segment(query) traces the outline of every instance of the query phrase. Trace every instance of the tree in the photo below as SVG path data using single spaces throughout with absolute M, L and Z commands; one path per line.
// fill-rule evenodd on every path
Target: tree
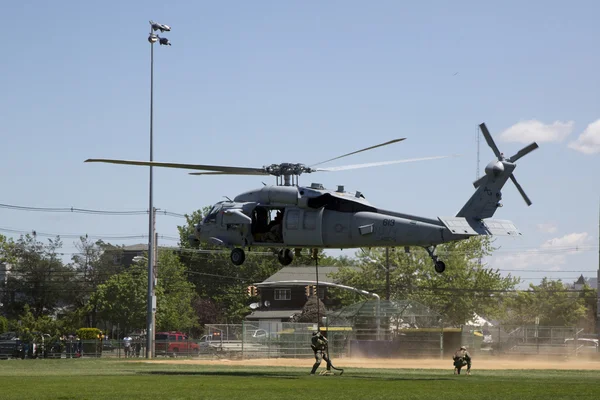
M 534 324 L 536 319 L 539 318 L 539 324 L 546 326 L 575 326 L 586 314 L 585 300 L 577 293 L 568 290 L 561 280 L 551 280 L 547 278 L 543 278 L 539 285 L 530 284 L 528 291 L 523 291 L 517 292 L 515 296 L 508 298 L 506 302 L 506 314 L 503 323 L 514 325 Z
M 71 271 L 63 265 L 57 252 L 62 246 L 61 238 L 49 239 L 47 244 L 37 241 L 36 236 L 28 234 L 19 238 L 15 243 L 8 246 L 8 252 L 7 257 L 11 260 L 12 266 L 11 273 L 7 278 L 6 290 L 11 298 L 8 305 L 9 313 L 15 316 L 22 312 L 25 304 L 29 305 L 33 314 L 36 318 L 42 315 L 52 313 L 61 300 L 66 297 L 65 287 L 71 281 L 72 275 Z
M 583 303 L 586 310 L 584 316 L 579 320 L 578 326 L 585 329 L 589 332 L 594 332 L 596 328 L 597 324 L 598 308 L 598 292 L 596 288 L 592 288 L 586 283 L 583 288 L 579 295 L 580 298 Z
M 294 316 L 294 321 L 304 323 L 316 323 L 321 324 L 321 321 L 318 321 L 319 317 L 324 317 L 327 311 L 323 303 L 316 295 L 311 295 L 307 300 L 303 308 L 301 313 Z
M 119 260 L 122 252 L 122 248 L 103 242 L 102 240 L 92 241 L 86 236 L 81 236 L 75 247 L 79 250 L 78 254 L 73 255 L 71 264 L 68 265 L 74 272 L 73 280 L 69 284 L 70 303 L 77 309 L 84 307 L 88 302 L 91 295 L 99 285 L 107 281 L 109 277 L 113 276 L 123 270 L 122 266 L 114 260 Z M 87 327 L 96 327 L 96 310 L 92 309 L 85 316 Z
M 513 288 L 520 281 L 512 276 L 502 277 L 499 272 L 486 267 L 480 260 L 491 253 L 493 249 L 489 237 L 479 236 L 462 241 L 447 243 L 437 247 L 437 254 L 446 262 L 447 268 L 443 274 L 439 274 L 434 271 L 431 259 L 425 250 L 418 248 L 411 248 L 408 254 L 402 251 L 390 251 L 390 299 L 413 300 L 423 304 L 442 315 L 445 325 L 462 325 L 476 314 L 492 317 L 500 315 L 501 309 L 498 304 L 497 293 Z M 360 265 L 358 269 L 345 267 L 341 267 L 336 276 L 344 284 L 383 295 L 386 289 L 385 281 L 386 269 L 385 253 L 383 249 L 373 249 L 357 253 Z M 346 303 L 358 300 L 357 295 L 346 294 L 344 299 Z
M 98 286 L 97 290 L 92 296 L 88 305 L 88 309 L 95 308 L 102 319 L 119 325 L 121 330 L 126 332 L 144 327 L 146 323 L 147 311 L 147 270 L 144 260 L 131 266 L 127 271 L 117 274 Z M 157 304 L 156 321 L 157 329 L 168 330 L 183 330 L 192 328 L 196 323 L 192 303 L 194 292 L 193 285 L 187 282 L 184 272 L 184 267 L 172 251 L 159 251 L 158 266 L 158 283 L 156 287 Z
M 88 312 L 95 309 L 102 320 L 111 322 L 119 326 L 120 331 L 128 332 L 134 329 L 138 329 L 144 326 L 146 321 L 147 289 L 147 271 L 141 266 L 137 265 L 133 265 L 126 271 L 110 277 L 105 283 L 98 285 L 96 292 L 92 295 L 88 304 Z
M 194 285 L 187 281 L 185 274 L 185 268 L 175 253 L 170 251 L 159 251 L 159 255 L 157 271 L 158 280 L 157 291 L 158 296 L 157 303 L 157 310 L 156 319 L 157 329 L 166 331 L 171 330 L 180 330 L 193 328 L 198 322 L 192 306 L 192 302 L 195 297 Z

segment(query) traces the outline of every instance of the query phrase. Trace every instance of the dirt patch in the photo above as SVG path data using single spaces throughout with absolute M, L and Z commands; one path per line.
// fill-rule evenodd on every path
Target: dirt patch
M 524 359 L 519 357 L 510 359 L 504 358 L 483 359 L 481 360 L 473 359 L 472 370 L 518 370 L 526 369 L 543 370 L 549 369 L 568 370 L 600 370 L 600 361 L 586 360 L 569 360 L 557 358 L 552 360 Z M 420 359 L 416 360 L 402 359 L 341 358 L 332 360 L 337 368 L 375 368 L 420 369 L 453 369 L 452 360 L 428 359 Z M 261 366 L 300 367 L 310 368 L 314 362 L 312 358 L 294 359 L 278 358 L 274 359 L 222 360 L 203 360 L 191 359 L 157 360 L 146 361 L 149 363 L 166 364 L 201 365 Z M 325 366 L 324 361 L 321 366 Z

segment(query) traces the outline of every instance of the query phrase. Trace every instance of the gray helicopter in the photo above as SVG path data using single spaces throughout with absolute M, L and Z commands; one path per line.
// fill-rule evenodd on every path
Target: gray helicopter
M 442 273 L 447 266 L 435 253 L 436 246 L 443 243 L 467 239 L 477 235 L 517 236 L 521 234 L 511 221 L 490 219 L 501 205 L 501 189 L 510 178 L 527 204 L 531 202 L 513 175 L 517 160 L 539 147 L 535 142 L 518 151 L 514 156 L 506 159 L 498 149 L 484 123 L 479 125 L 487 142 L 497 157 L 485 167 L 485 175 L 473 183 L 477 190 L 455 216 L 431 218 L 380 209 L 370 204 L 360 192 L 347 193 L 342 185 L 335 190 L 327 190 L 318 182 L 306 187 L 297 185 L 299 176 L 308 173 L 345 170 L 451 157 L 440 156 L 380 162 L 325 168 L 315 166 L 375 148 L 399 142 L 406 138 L 401 138 L 359 150 L 309 166 L 291 163 L 273 164 L 257 168 L 103 159 L 89 159 L 85 161 L 132 165 L 177 168 L 207 171 L 189 173 L 193 175 L 272 175 L 276 177 L 276 185 L 269 185 L 239 194 L 232 200 L 220 201 L 214 205 L 189 238 L 191 244 L 208 243 L 232 249 L 230 257 L 233 264 L 240 265 L 245 261 L 245 248 L 266 247 L 275 249 L 281 265 L 289 265 L 302 249 L 328 248 L 401 247 L 419 246 L 425 248 L 433 261 L 436 272 Z

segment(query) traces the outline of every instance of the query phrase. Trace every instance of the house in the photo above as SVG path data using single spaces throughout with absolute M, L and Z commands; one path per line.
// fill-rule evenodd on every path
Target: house
M 115 253 L 113 257 L 113 261 L 116 265 L 120 264 L 126 267 L 131 266 L 134 262 L 134 257 L 146 257 L 148 250 L 148 244 L 136 244 L 134 245 L 124 246 L 121 252 Z M 180 249 L 177 247 L 172 247 L 158 246 L 158 249 L 169 249 L 175 251 Z
M 260 302 L 253 312 L 246 317 L 246 321 L 259 321 L 290 322 L 295 314 L 301 313 L 304 306 L 309 296 L 313 294 L 315 287 L 294 281 L 317 281 L 316 268 L 312 266 L 286 266 L 262 282 L 255 284 L 260 296 Z M 330 276 L 338 271 L 339 267 L 327 266 L 318 266 L 318 273 L 319 283 L 339 283 Z M 318 296 L 327 308 L 336 305 L 336 300 L 329 297 L 327 286 L 319 286 Z M 273 282 L 282 282 L 274 285 Z
M 573 282 L 572 289 L 575 290 L 582 290 L 584 286 L 584 284 L 587 284 L 590 288 L 595 289 L 598 287 L 598 282 L 597 278 L 586 278 L 582 275 L 581 274 L 577 281 Z

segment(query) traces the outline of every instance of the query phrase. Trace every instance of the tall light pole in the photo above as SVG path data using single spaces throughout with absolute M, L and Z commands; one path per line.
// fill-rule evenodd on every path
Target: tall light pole
M 148 288 L 147 301 L 146 358 L 153 358 L 153 346 L 155 333 L 154 331 L 155 323 L 156 299 L 155 292 L 154 261 L 154 248 L 155 242 L 154 238 L 155 227 L 153 199 L 153 167 L 150 165 L 149 186 L 149 229 L 148 260 Z M 151 68 L 150 75 L 150 161 L 153 162 L 153 61 L 154 45 L 158 40 L 160 45 L 171 45 L 168 39 L 159 37 L 155 32 L 159 30 L 162 32 L 171 30 L 170 26 L 154 22 L 150 20 L 150 31 L 148 39 L 151 48 L 150 67 Z

